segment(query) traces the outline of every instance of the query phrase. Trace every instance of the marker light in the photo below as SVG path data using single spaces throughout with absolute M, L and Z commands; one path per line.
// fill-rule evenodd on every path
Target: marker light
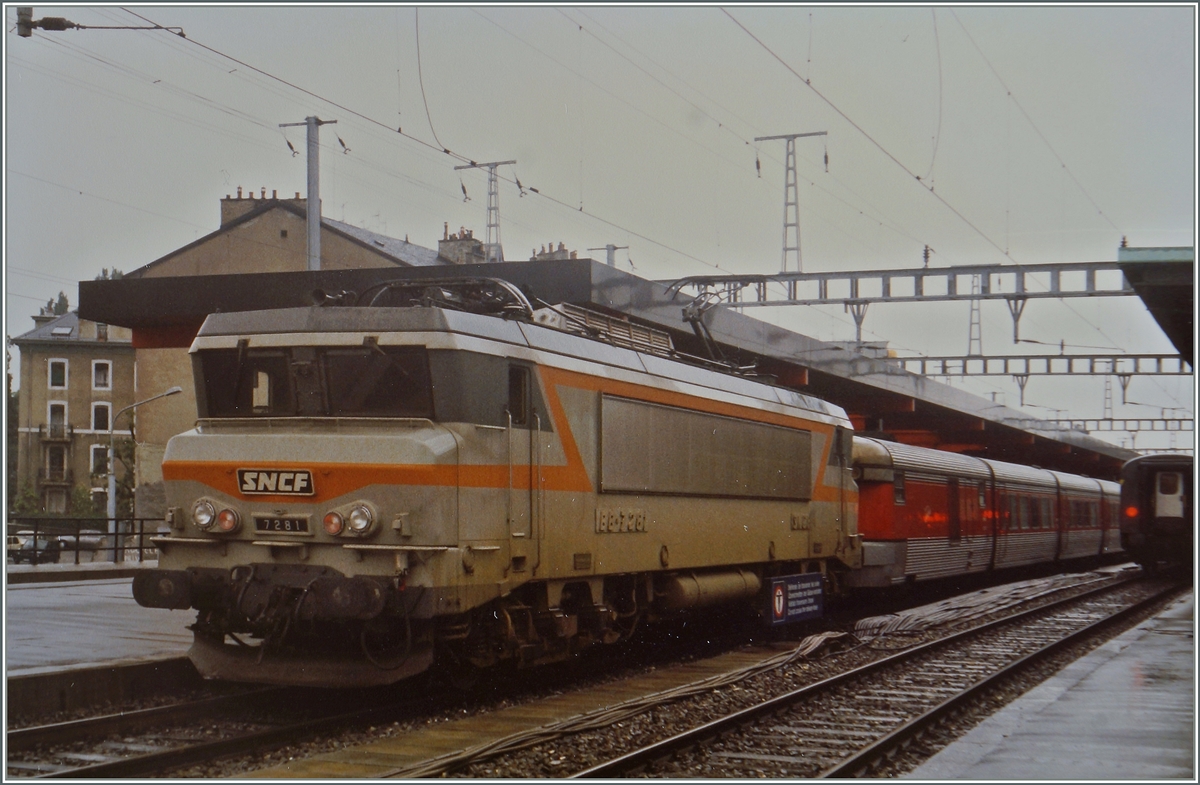
M 1139 511 L 1136 506 L 1130 506 L 1125 509 L 1125 515 L 1129 518 L 1137 518 Z
M 330 512 L 324 516 L 323 525 L 325 531 L 331 535 L 336 536 L 342 533 L 344 525 L 343 517 L 338 512 Z
M 364 505 L 357 505 L 350 510 L 348 523 L 350 530 L 354 533 L 359 535 L 364 534 L 369 531 L 373 522 L 373 515 L 368 507 Z
M 236 531 L 239 527 L 240 523 L 240 517 L 237 512 L 231 509 L 224 509 L 217 515 L 217 526 L 222 532 L 229 533 Z
M 192 512 L 192 518 L 195 525 L 202 530 L 207 530 L 211 528 L 216 517 L 216 512 L 214 507 L 211 502 L 202 499 L 198 501 L 193 505 Z

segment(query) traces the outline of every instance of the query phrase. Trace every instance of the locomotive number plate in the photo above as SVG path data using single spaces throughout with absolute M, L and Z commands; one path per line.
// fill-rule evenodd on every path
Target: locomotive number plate
M 255 517 L 255 528 L 257 532 L 280 533 L 305 534 L 309 533 L 307 517 Z

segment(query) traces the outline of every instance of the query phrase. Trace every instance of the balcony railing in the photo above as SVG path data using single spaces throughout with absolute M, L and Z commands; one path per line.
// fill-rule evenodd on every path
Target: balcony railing
M 38 475 L 39 482 L 43 485 L 69 485 L 73 484 L 73 473 L 70 469 L 64 468 L 40 468 Z
M 72 439 L 74 434 L 72 425 L 63 423 L 39 424 L 39 435 L 42 441 L 68 441 Z

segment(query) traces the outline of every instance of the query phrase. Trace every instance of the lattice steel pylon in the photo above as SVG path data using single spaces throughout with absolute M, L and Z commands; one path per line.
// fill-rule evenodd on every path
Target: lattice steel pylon
M 795 272 L 802 272 L 802 260 L 800 238 L 795 148 L 795 140 L 802 137 L 825 136 L 826 131 L 759 137 L 755 137 L 755 142 L 786 139 L 783 241 L 781 272 L 789 272 L 788 264 L 789 252 L 794 253 L 795 263 Z
M 488 169 L 488 187 L 487 220 L 484 249 L 486 262 L 503 262 L 503 255 L 500 237 L 498 194 L 496 168 L 502 165 L 516 164 L 515 160 L 484 163 L 475 163 L 453 167 L 457 170 L 476 168 Z
M 969 336 L 967 356 L 983 356 L 982 346 L 980 312 L 980 300 L 976 298 L 970 301 Z M 976 274 L 972 279 L 972 295 L 979 295 L 981 286 L 980 277 Z

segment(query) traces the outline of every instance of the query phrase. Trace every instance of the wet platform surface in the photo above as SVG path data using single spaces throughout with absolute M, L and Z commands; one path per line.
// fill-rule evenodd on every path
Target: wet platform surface
M 39 565 L 36 569 L 45 573 L 51 568 L 60 567 L 54 582 L 7 584 L 4 613 L 6 676 L 10 678 L 62 670 L 184 656 L 192 641 L 192 633 L 185 628 L 195 620 L 195 611 L 173 611 L 143 608 L 133 600 L 130 577 L 84 579 L 96 573 L 89 570 L 70 569 L 68 565 Z
M 1195 779 L 1195 692 L 1194 595 L 1191 591 L 1154 618 L 1112 640 L 1067 667 L 991 717 L 909 774 L 908 778 L 928 780 L 957 779 L 980 780 L 1074 780 Z

